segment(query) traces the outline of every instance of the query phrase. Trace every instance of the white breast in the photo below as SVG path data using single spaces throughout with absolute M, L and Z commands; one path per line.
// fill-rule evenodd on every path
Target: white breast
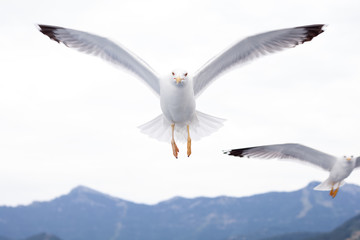
M 354 161 L 350 161 L 350 162 L 344 159 L 339 159 L 335 164 L 330 173 L 330 175 L 329 177 L 332 181 L 337 182 L 341 181 L 349 176 L 353 170 L 355 166 Z
M 160 83 L 160 100 L 161 108 L 165 117 L 171 122 L 175 123 L 188 124 L 192 121 L 195 116 L 195 107 L 196 107 L 193 89 L 192 81 L 186 81 L 177 85 L 174 81 L 167 79 L 163 79 Z

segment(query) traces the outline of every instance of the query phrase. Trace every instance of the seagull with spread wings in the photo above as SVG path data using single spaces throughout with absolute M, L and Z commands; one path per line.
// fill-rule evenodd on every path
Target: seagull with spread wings
M 293 159 L 307 162 L 324 169 L 330 172 L 329 177 L 323 182 L 314 188 L 315 190 L 324 191 L 330 190 L 330 195 L 334 198 L 337 194 L 339 189 L 344 183 L 344 179 L 348 177 L 354 169 L 360 166 L 360 157 L 349 156 L 337 157 L 333 156 L 300 144 L 289 143 L 285 144 L 267 145 L 254 147 L 242 148 L 224 151 L 225 154 L 241 157 L 271 159 L 275 158 L 282 159 Z
M 106 38 L 85 32 L 61 27 L 45 25 L 39 25 L 40 31 L 51 39 L 57 42 L 86 53 L 98 56 L 114 64 L 129 70 L 148 85 L 160 98 L 162 114 L 144 125 L 140 126 L 142 132 L 159 140 L 171 142 L 173 154 L 177 159 L 179 150 L 174 139 L 187 141 L 187 156 L 191 155 L 191 139 L 197 140 L 214 132 L 222 126 L 224 120 L 208 115 L 196 110 L 196 99 L 206 87 L 222 74 L 234 66 L 247 62 L 261 56 L 295 46 L 311 40 L 324 31 L 324 24 L 316 24 L 267 32 L 245 38 L 227 49 L 209 61 L 192 76 L 187 71 L 180 69 L 175 69 L 160 77 L 153 69 L 140 58 L 122 46 L 116 44 Z

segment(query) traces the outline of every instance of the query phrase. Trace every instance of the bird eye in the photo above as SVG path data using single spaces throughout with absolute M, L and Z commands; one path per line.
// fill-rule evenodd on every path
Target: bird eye
M 342 156 L 345 158 L 346 158 L 346 156 Z
M 186 77 L 188 74 L 189 73 L 185 73 L 184 76 Z
M 173 77 L 175 74 L 173 71 L 172 73 Z
M 353 158 L 353 155 L 351 155 L 351 158 Z

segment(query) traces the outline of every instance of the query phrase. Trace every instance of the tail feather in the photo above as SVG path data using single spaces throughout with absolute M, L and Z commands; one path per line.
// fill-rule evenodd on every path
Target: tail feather
M 198 140 L 213 133 L 223 126 L 224 119 L 219 118 L 202 113 L 203 112 L 196 111 L 196 115 L 193 120 L 189 125 L 190 127 L 190 135 L 193 140 Z M 167 142 L 171 140 L 171 123 L 161 114 L 154 119 L 140 126 L 139 127 L 141 132 L 147 135 L 160 141 L 165 141 Z M 176 141 L 183 142 L 187 140 L 187 131 L 186 124 L 175 124 L 175 137 Z
M 211 134 L 215 132 L 220 128 L 222 127 L 225 120 L 225 119 L 218 118 L 198 111 L 196 111 L 196 113 L 197 121 L 193 121 L 193 122 L 190 126 L 190 130 L 191 138 L 195 140 L 198 140 Z
M 339 183 L 337 182 L 335 183 L 329 180 L 329 178 L 327 179 L 326 180 L 315 187 L 314 186 L 314 190 L 323 191 L 329 191 L 333 188 L 337 188 Z M 340 183 L 340 187 L 344 185 L 346 183 L 343 181 L 341 182 Z
M 161 141 L 167 141 L 171 138 L 170 123 L 167 123 L 167 121 L 165 117 L 161 114 L 154 119 L 140 126 L 139 127 L 140 131 L 145 134 L 153 138 L 157 139 Z

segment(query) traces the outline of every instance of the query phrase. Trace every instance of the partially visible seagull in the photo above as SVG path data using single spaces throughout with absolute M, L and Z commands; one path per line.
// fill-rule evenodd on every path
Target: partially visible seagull
M 224 154 L 241 157 L 270 159 L 274 158 L 283 159 L 294 159 L 308 162 L 324 169 L 330 172 L 329 177 L 324 181 L 315 187 L 314 190 L 325 191 L 330 190 L 330 195 L 334 198 L 337 194 L 339 189 L 344 183 L 344 179 L 348 177 L 355 168 L 360 166 L 360 157 L 349 156 L 337 157 L 330 155 L 300 144 L 289 143 L 285 144 L 267 145 L 262 146 L 243 148 L 224 151 Z
M 162 114 L 144 125 L 140 126 L 142 132 L 154 138 L 164 141 L 171 141 L 173 154 L 177 159 L 179 150 L 175 142 L 175 137 L 179 140 L 183 140 L 187 141 L 187 155 L 190 156 L 191 152 L 191 143 L 190 132 L 193 139 L 197 140 L 214 132 L 222 126 L 224 120 L 197 111 L 195 100 L 207 86 L 223 73 L 235 66 L 249 61 L 261 56 L 295 46 L 311 40 L 318 35 L 323 32 L 323 24 L 311 25 L 272 31 L 248 37 L 238 42 L 209 61 L 192 76 L 186 70 L 178 69 L 170 71 L 164 76 L 160 77 L 152 68 L 141 59 L 123 47 L 116 44 L 106 38 L 85 32 L 75 30 L 61 27 L 45 25 L 39 25 L 40 31 L 51 39 L 68 47 L 76 49 L 85 53 L 96 55 L 116 65 L 121 66 L 135 74 L 139 78 L 143 80 L 160 98 L 160 102 Z

